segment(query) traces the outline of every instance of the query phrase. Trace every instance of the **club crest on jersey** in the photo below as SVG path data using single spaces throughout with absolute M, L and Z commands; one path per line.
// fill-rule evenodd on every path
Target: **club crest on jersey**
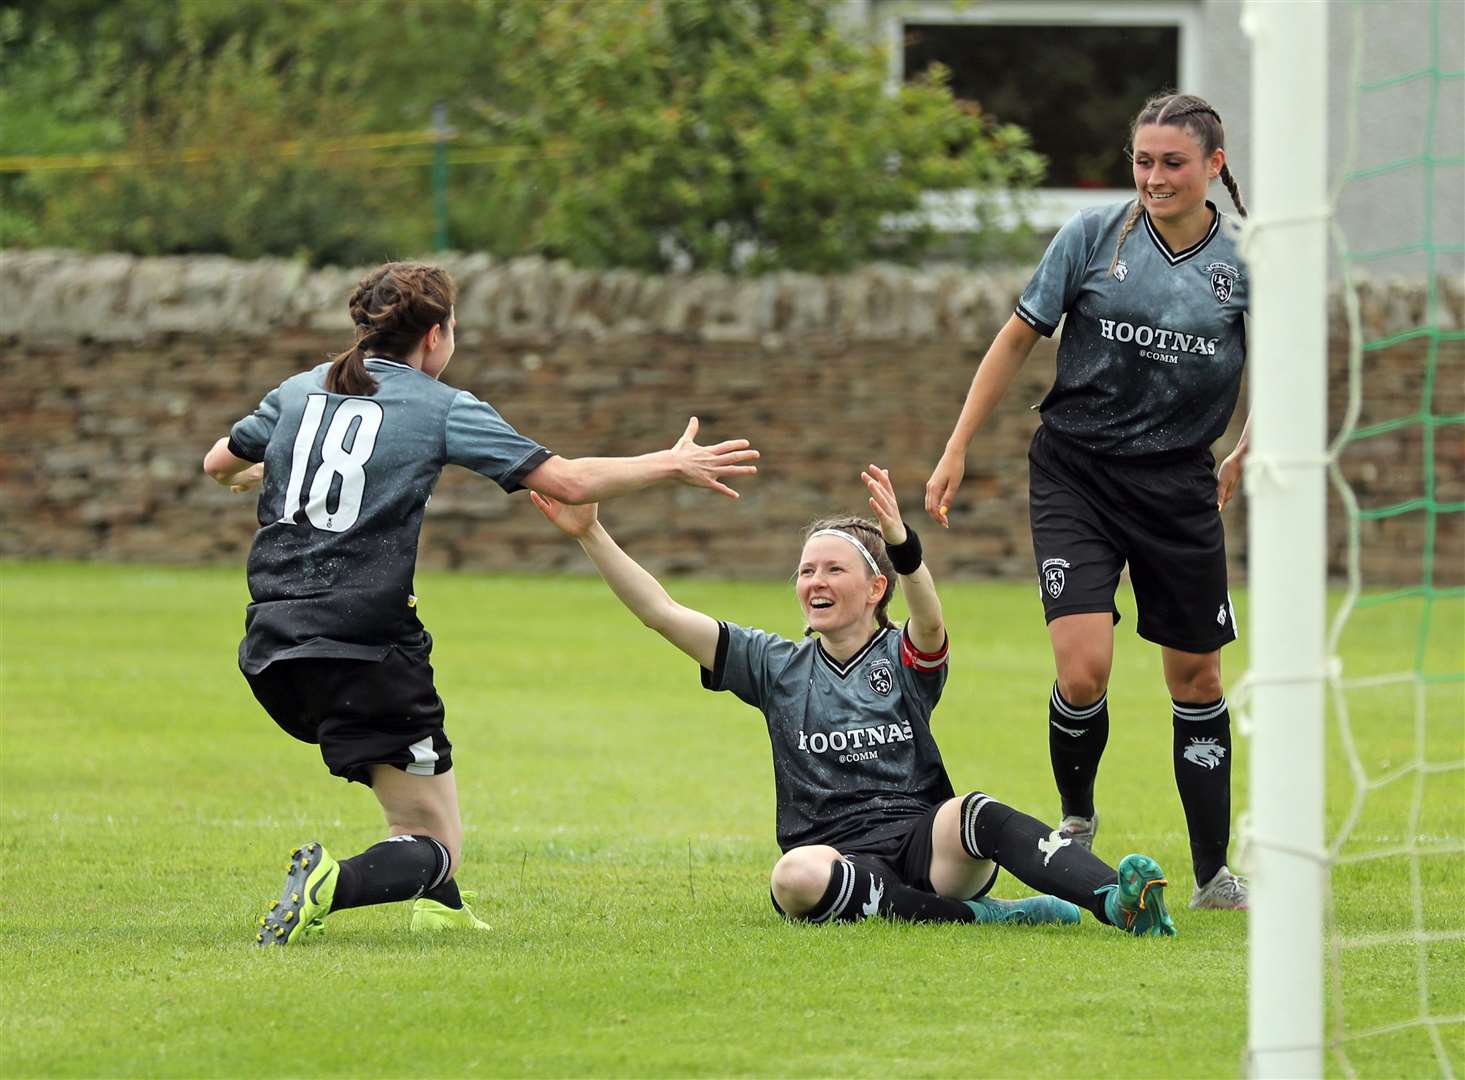
M 1113 271 L 1113 275 L 1118 282 L 1123 282 L 1126 278 L 1129 271 L 1127 264 L 1123 259 L 1116 262 Z
M 1050 596 L 1056 599 L 1060 596 L 1066 583 L 1064 570 L 1072 565 L 1066 560 L 1061 558 L 1053 558 L 1044 561 L 1041 569 L 1044 588 Z
M 1222 262 L 1215 262 L 1206 266 L 1205 270 L 1209 273 L 1212 290 L 1219 303 L 1226 304 L 1229 300 L 1234 290 L 1235 283 L 1240 274 L 1238 269 Z
M 889 660 L 883 658 L 873 662 L 866 672 L 868 682 L 872 690 L 882 696 L 888 696 L 893 688 L 893 670 Z

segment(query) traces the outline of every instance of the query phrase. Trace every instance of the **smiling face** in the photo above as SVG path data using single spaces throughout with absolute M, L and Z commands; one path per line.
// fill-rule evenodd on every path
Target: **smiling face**
M 1168 124 L 1144 124 L 1135 131 L 1132 150 L 1134 180 L 1142 206 L 1156 222 L 1180 223 L 1203 210 L 1210 180 L 1218 176 L 1225 159 L 1224 150 L 1219 148 L 1207 155 L 1201 142 L 1184 125 Z
M 874 612 L 883 596 L 887 582 L 886 577 L 874 575 L 865 561 L 851 543 L 838 536 L 812 536 L 804 546 L 796 578 L 796 592 L 806 623 L 811 630 L 827 635 L 858 626 L 875 627 Z

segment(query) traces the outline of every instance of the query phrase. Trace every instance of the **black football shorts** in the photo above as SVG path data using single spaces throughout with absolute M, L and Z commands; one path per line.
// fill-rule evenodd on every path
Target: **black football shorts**
M 256 698 L 281 728 L 301 741 L 319 745 L 322 757 L 332 774 L 370 785 L 370 765 L 388 764 L 417 775 L 434 775 L 452 769 L 451 746 L 444 729 L 445 708 L 435 689 L 428 652 L 393 649 L 380 661 L 324 657 L 277 660 L 255 675 L 244 673 Z
M 1047 621 L 1074 613 L 1108 612 L 1119 622 L 1114 599 L 1120 573 L 1127 561 L 1138 610 L 1138 635 L 1160 645 L 1191 653 L 1209 653 L 1237 638 L 1235 618 L 1228 591 L 1224 533 L 1216 496 L 1213 456 L 1204 449 L 1159 461 L 1135 461 L 1092 454 L 1039 426 L 1030 446 L 1030 520 L 1040 591 Z
M 883 828 L 877 838 L 841 841 L 834 845 L 841 855 L 852 864 L 880 872 L 914 889 L 930 893 L 937 892 L 929 878 L 933 847 L 933 832 L 936 815 L 946 800 L 942 800 L 923 814 L 912 816 L 904 826 L 892 833 Z M 988 894 L 997 880 L 999 870 L 993 863 L 992 874 L 975 895 L 965 899 L 978 899 Z M 780 915 L 785 914 L 770 891 L 770 900 Z

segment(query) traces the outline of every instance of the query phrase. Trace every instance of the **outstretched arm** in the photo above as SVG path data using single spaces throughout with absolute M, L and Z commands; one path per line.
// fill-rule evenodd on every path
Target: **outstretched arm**
M 263 476 L 263 464 L 250 462 L 234 455 L 228 448 L 228 437 L 221 437 L 206 455 L 203 464 L 204 471 L 217 482 L 235 492 L 244 492 L 258 486 Z
M 529 497 L 549 521 L 566 534 L 575 538 L 615 594 L 641 621 L 707 669 L 715 667 L 719 631 L 717 620 L 675 602 L 656 579 L 622 550 L 598 521 L 596 505 L 568 506 L 532 490 Z
M 898 574 L 897 580 L 909 612 L 906 631 L 913 645 L 922 652 L 931 653 L 939 651 L 947 638 L 940 601 L 927 565 L 923 562 L 910 574 Z M 888 472 L 873 464 L 861 475 L 870 494 L 869 504 L 876 516 L 887 545 L 894 547 L 906 542 L 910 534 L 903 521 Z
M 527 474 L 523 482 L 524 486 L 547 495 L 558 502 L 575 505 L 591 503 L 633 492 L 671 478 L 690 486 L 706 487 L 735 499 L 739 494 L 726 481 L 756 473 L 759 454 L 746 439 L 728 440 L 705 448 L 694 442 L 700 422 L 692 416 L 684 433 L 670 449 L 633 457 L 549 458 Z
M 957 422 L 944 451 L 925 487 L 925 510 L 943 527 L 948 526 L 948 512 L 964 476 L 966 452 L 970 441 L 1005 393 L 1013 378 L 1039 339 L 1039 333 L 1014 314 L 999 332 L 980 364 L 974 376 Z

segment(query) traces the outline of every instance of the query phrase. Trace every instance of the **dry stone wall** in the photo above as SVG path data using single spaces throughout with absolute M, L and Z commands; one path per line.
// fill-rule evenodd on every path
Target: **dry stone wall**
M 517 427 L 565 455 L 640 453 L 669 445 L 694 413 L 707 440 L 746 435 L 763 451 L 762 473 L 736 502 L 690 488 L 656 490 L 608 504 L 603 515 L 625 545 L 655 571 L 758 577 L 790 573 L 802 525 L 818 515 L 864 509 L 858 471 L 871 460 L 891 468 L 904 504 L 917 521 L 922 485 L 944 442 L 981 355 L 1010 312 L 1027 274 L 873 267 L 839 277 L 780 274 L 749 280 L 703 275 L 658 277 L 580 270 L 532 258 L 499 264 L 481 255 L 443 258 L 459 283 L 459 346 L 447 379 L 494 403 Z M 165 561 L 241 561 L 254 527 L 253 500 L 228 494 L 200 474 L 206 448 L 286 375 L 324 360 L 350 340 L 344 300 L 361 270 L 309 270 L 282 260 L 242 263 L 220 258 L 141 258 L 40 251 L 0 253 L 0 408 L 0 556 Z M 1023 369 L 1001 408 L 975 442 L 950 532 L 923 527 L 929 558 L 941 577 L 1026 577 L 1033 572 L 1027 529 L 1025 449 L 1055 363 L 1052 342 L 1043 342 Z M 508 497 L 482 478 L 451 468 L 432 499 L 423 536 L 422 565 L 483 570 L 585 570 L 582 555 L 543 522 L 523 495 Z M 1429 453 L 1437 501 L 1465 501 L 1465 427 L 1412 425 L 1357 443 L 1342 460 L 1364 506 L 1383 507 L 1423 495 Z M 1465 579 L 1465 514 L 1432 516 L 1420 510 L 1364 525 L 1363 566 L 1369 584 L 1420 582 L 1430 534 L 1436 584 Z M 1415 337 L 1364 355 L 1363 424 L 1419 414 L 1429 340 Z M 1426 292 L 1417 283 L 1371 282 L 1360 291 L 1366 339 L 1423 326 Z M 1451 341 L 1438 346 L 1435 413 L 1465 414 L 1465 348 Z M 1333 424 L 1346 409 L 1347 328 L 1339 306 L 1332 321 Z M 1444 329 L 1465 325 L 1465 285 L 1448 280 L 1439 294 Z M 1245 501 L 1226 512 L 1234 571 L 1244 575 Z M 1328 569 L 1342 574 L 1346 548 L 1335 496 Z M 1233 445 L 1240 417 L 1216 451 Z

